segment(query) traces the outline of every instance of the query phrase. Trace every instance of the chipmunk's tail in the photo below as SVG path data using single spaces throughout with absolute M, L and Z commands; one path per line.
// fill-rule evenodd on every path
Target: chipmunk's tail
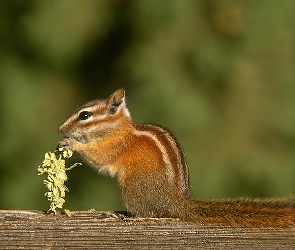
M 274 199 L 244 199 L 229 200 L 214 200 L 196 201 L 192 200 L 186 205 L 190 207 L 187 214 L 183 215 L 183 219 L 203 224 L 214 224 L 234 226 L 259 227 L 295 227 L 295 199 L 284 200 Z

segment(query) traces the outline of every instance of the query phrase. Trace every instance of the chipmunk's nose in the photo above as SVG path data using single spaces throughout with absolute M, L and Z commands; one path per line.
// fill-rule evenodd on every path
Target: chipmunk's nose
M 65 134 L 66 130 L 66 126 L 67 128 L 66 123 L 64 123 L 60 125 L 58 129 L 58 132 L 62 134 Z

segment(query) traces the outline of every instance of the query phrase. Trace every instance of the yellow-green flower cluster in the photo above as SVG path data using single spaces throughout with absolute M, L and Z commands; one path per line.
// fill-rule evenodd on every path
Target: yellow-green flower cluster
M 49 210 L 56 214 L 58 209 L 62 209 L 63 205 L 65 201 L 65 192 L 69 190 L 64 184 L 68 179 L 66 171 L 71 169 L 77 165 L 81 165 L 79 162 L 68 168 L 65 167 L 65 159 L 71 157 L 73 153 L 71 150 L 61 148 L 57 151 L 53 152 L 47 152 L 42 163 L 38 167 L 38 175 L 47 174 L 47 179 L 43 181 L 43 182 L 48 190 L 45 195 L 50 202 L 51 202 Z

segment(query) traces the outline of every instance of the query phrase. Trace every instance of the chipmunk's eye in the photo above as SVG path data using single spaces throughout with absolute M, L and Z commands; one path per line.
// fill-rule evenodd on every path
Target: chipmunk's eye
M 88 111 L 83 111 L 79 114 L 78 119 L 79 120 L 86 120 L 92 116 L 94 114 L 92 112 Z

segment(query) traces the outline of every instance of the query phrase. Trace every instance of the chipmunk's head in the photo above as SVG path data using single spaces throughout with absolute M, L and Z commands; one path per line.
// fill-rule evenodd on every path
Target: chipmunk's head
M 65 135 L 65 137 L 71 138 L 83 143 L 88 143 L 94 140 L 101 138 L 106 135 L 117 130 L 122 129 L 124 123 L 131 123 L 131 119 L 130 114 L 126 106 L 125 99 L 125 92 L 123 89 L 119 89 L 112 94 L 109 98 L 101 100 L 95 100 L 87 103 L 73 111 L 69 118 L 59 127 L 59 132 Z

